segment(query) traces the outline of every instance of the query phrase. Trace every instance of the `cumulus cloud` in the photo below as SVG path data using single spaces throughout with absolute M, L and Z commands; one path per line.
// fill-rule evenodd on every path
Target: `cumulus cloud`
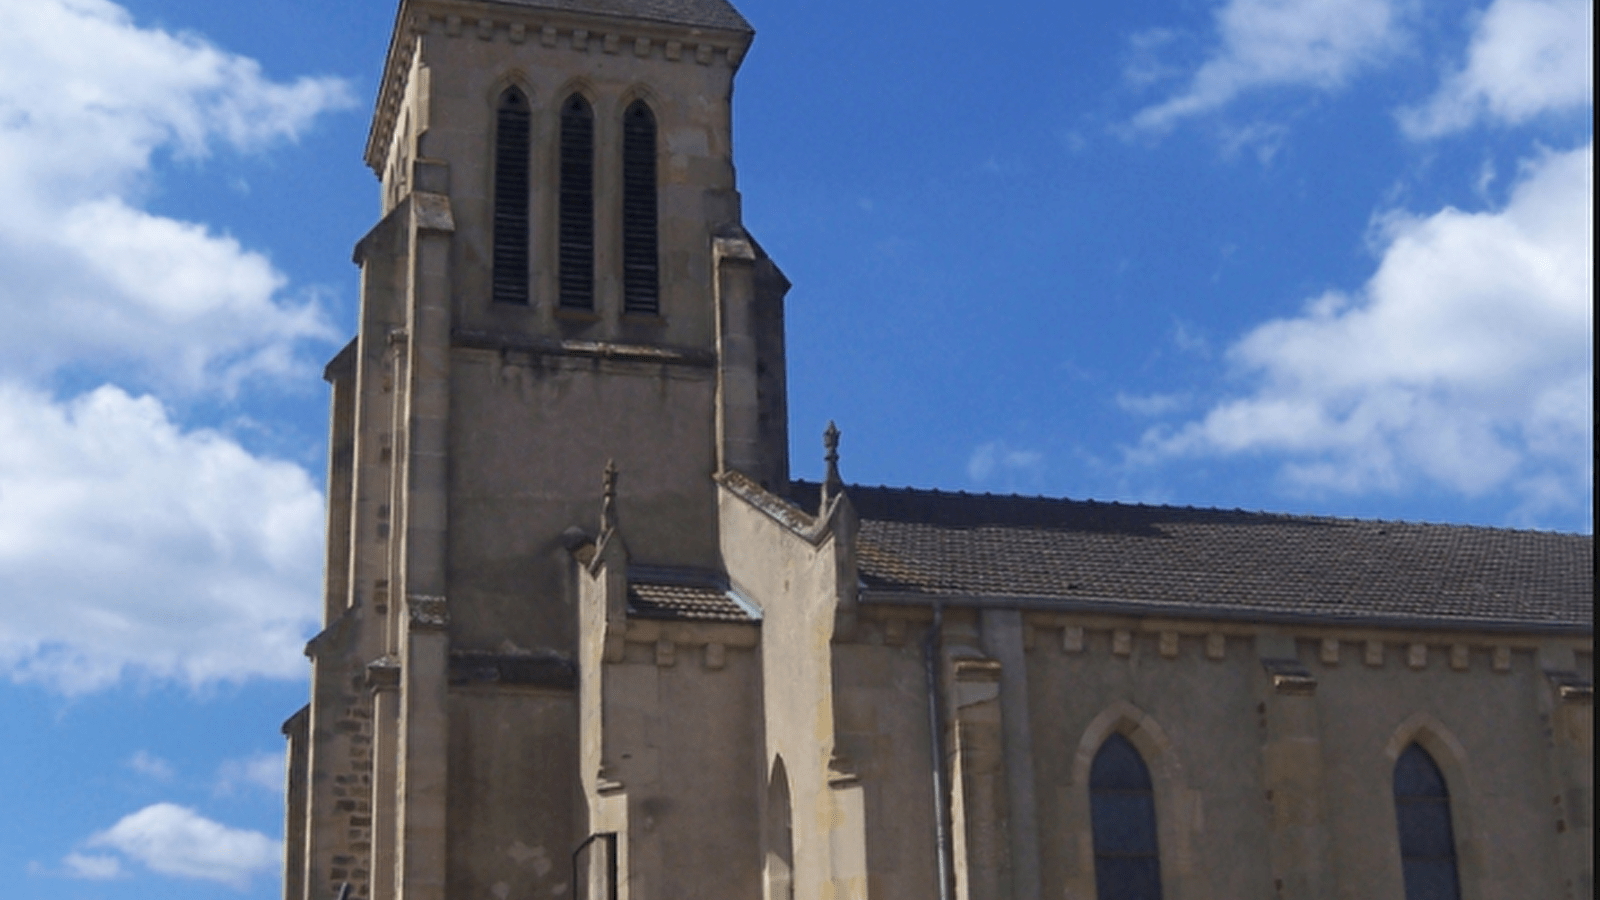
M 95 854 L 83 854 L 74 852 L 62 859 L 65 870 L 69 877 L 87 880 L 113 880 L 123 876 L 120 859 L 114 856 Z
M 1518 124 L 1548 112 L 1581 109 L 1592 105 L 1593 79 L 1593 0 L 1495 0 L 1477 22 L 1464 65 L 1446 77 L 1436 94 L 1422 107 L 1403 111 L 1399 119 L 1408 136 L 1430 138 L 1465 129 L 1484 119 L 1507 124 Z
M 1592 492 L 1593 296 L 1592 144 L 1576 150 L 1546 154 L 1528 163 L 1504 208 L 1474 213 L 1449 208 L 1428 216 L 1392 214 L 1381 225 L 1382 260 L 1362 290 L 1318 297 L 1297 317 L 1265 323 L 1229 349 L 1229 358 L 1253 386 L 1247 395 L 1216 404 L 1199 422 L 1148 431 L 1135 456 L 1145 461 L 1182 456 L 1272 453 L 1286 458 L 1280 474 L 1301 487 L 1355 492 L 1401 489 L 1423 480 L 1470 497 L 1507 489 L 1522 499 L 1521 517 L 1531 520 L 1552 509 L 1581 509 Z
M 126 675 L 203 684 L 211 681 L 301 674 L 300 649 L 315 620 L 322 501 L 310 477 L 297 466 L 254 455 L 224 435 L 179 424 L 159 396 L 235 396 L 248 381 L 308 372 L 309 354 L 324 352 L 334 330 L 316 298 L 290 294 L 288 279 L 262 254 L 206 225 L 154 214 L 145 201 L 162 176 L 224 148 L 251 154 L 297 138 L 326 113 L 354 104 L 348 84 L 333 78 L 271 79 L 254 60 L 221 50 L 198 36 L 142 27 L 121 7 L 107 0 L 7 1 L 0 44 L 0 295 L 0 538 L 0 675 L 74 693 L 103 687 Z M 78 397 L 57 396 L 36 385 L 117 382 Z
M 222 144 L 247 152 L 299 136 L 320 114 L 352 105 L 349 87 L 337 79 L 269 80 L 253 60 L 224 52 L 193 36 L 140 28 L 122 8 L 105 0 L 37 0 L 6 4 L 6 28 L 0 30 L 0 189 L 7 201 L 0 209 L 0 304 L 9 325 L 0 336 L 0 365 L 7 374 L 37 377 L 73 363 L 134 363 L 160 384 L 198 391 L 214 384 L 231 387 L 248 374 L 284 372 L 299 341 L 331 338 L 332 328 L 316 303 L 284 298 L 285 279 L 263 256 L 204 226 L 152 215 L 140 205 L 158 152 L 197 159 Z
M 1227 0 L 1215 14 L 1220 44 L 1177 96 L 1138 112 L 1132 124 L 1138 131 L 1157 132 L 1170 128 L 1181 119 L 1217 110 L 1248 91 L 1271 86 L 1296 85 L 1328 90 L 1342 86 L 1356 73 L 1388 56 L 1401 41 L 1401 16 L 1396 0 Z M 1137 81 L 1148 81 L 1149 62 L 1130 75 Z M 1147 50 L 1141 43 L 1135 49 Z
M 302 673 L 301 648 L 316 622 L 323 501 L 308 475 L 296 465 L 254 456 L 220 433 L 182 430 L 159 401 L 106 386 L 63 405 L 38 392 L 0 381 L 0 583 L 5 584 L 5 615 L 0 617 L 0 673 L 72 693 L 104 687 L 126 673 L 199 684 L 259 676 L 293 677 Z
M 214 882 L 240 889 L 246 888 L 254 876 L 275 871 L 282 859 L 282 843 L 258 832 L 231 828 L 205 818 L 191 809 L 163 802 L 127 816 L 110 828 L 89 838 L 88 847 L 112 849 L 158 873 L 185 878 Z M 115 877 L 119 869 L 117 857 L 72 855 L 67 858 L 67 866 L 87 872 L 84 877 Z M 86 874 L 94 872 L 111 872 L 105 876 Z

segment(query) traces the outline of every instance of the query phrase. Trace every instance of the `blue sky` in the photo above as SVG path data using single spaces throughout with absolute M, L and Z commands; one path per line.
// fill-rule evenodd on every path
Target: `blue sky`
M 817 477 L 826 421 L 839 421 L 846 479 L 862 482 L 1590 532 L 1593 512 L 1592 2 L 1570 0 L 1208 0 L 1098 4 L 745 0 L 739 6 L 760 32 L 736 87 L 736 149 L 747 224 L 789 276 L 791 422 L 796 474 Z M 353 330 L 357 278 L 349 249 L 376 219 L 377 183 L 359 160 L 395 4 L 388 0 L 222 4 L 199 0 L 0 0 L 0 305 L 0 684 L 0 768 L 0 882 L 8 899 L 277 897 L 283 720 L 306 699 L 303 641 L 317 628 L 326 396 L 318 371 Z

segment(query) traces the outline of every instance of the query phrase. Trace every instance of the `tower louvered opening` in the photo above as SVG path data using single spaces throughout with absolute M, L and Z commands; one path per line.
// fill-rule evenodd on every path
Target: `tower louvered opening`
M 593 187 L 594 127 L 592 108 L 582 96 L 574 95 L 563 104 L 561 116 L 560 149 L 559 233 L 559 303 L 562 308 L 592 310 L 594 290 L 594 191 Z
M 529 291 L 529 249 L 530 235 L 529 196 L 531 115 L 529 101 L 520 90 L 511 87 L 500 96 L 496 124 L 493 235 L 492 292 L 495 302 L 527 304 Z
M 629 106 L 624 116 L 623 159 L 623 261 L 624 311 L 630 313 L 657 314 L 659 310 L 657 157 L 657 129 L 654 115 L 645 103 L 638 101 Z

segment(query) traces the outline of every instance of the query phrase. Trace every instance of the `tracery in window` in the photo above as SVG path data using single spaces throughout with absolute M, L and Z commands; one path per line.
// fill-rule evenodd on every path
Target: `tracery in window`
M 1113 733 L 1103 744 L 1093 760 L 1089 779 L 1097 900 L 1161 900 L 1161 886 L 1153 788 L 1148 769 L 1136 748 L 1121 733 Z
M 529 190 L 531 114 L 529 100 L 519 89 L 512 87 L 501 93 L 496 116 L 494 187 L 492 236 L 492 295 L 496 302 L 527 304 L 529 291 Z
M 1411 743 L 1399 756 L 1394 769 L 1394 791 L 1406 900 L 1460 900 L 1459 881 L 1448 789 L 1443 776 L 1432 756 L 1417 743 Z

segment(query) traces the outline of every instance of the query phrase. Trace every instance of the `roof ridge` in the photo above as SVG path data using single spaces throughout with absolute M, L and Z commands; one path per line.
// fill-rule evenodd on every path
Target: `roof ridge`
M 1592 534 L 1532 528 L 1420 520 L 1362 517 L 1209 506 L 1167 504 L 1032 494 L 973 492 L 926 487 L 853 484 L 843 485 L 846 493 L 867 492 L 931 498 L 946 497 L 979 500 L 1073 504 L 1131 510 L 1161 510 L 1195 513 L 1218 513 L 1310 523 L 1353 525 L 1416 527 L 1529 535 L 1592 538 Z M 794 494 L 797 488 L 815 488 L 821 483 L 807 479 L 792 479 L 790 494 Z

